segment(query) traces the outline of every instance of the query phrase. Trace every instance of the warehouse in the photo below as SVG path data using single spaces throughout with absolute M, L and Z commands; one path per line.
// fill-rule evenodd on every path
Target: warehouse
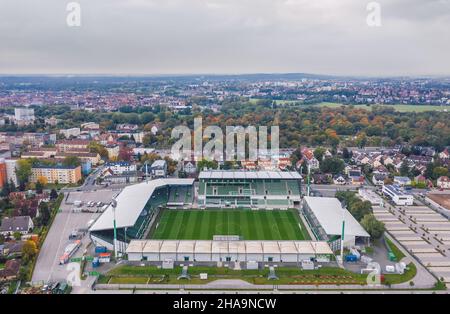
M 337 198 L 321 197 L 311 197 L 308 196 L 304 197 L 302 209 L 305 217 L 310 227 L 317 239 L 324 241 L 328 241 L 332 242 L 333 250 L 340 248 L 343 221 L 345 221 L 344 236 L 344 247 L 351 247 L 357 245 L 367 245 L 370 238 L 370 236 L 348 210 L 344 209 Z
M 179 240 L 132 240 L 126 250 L 129 261 L 145 261 L 160 262 L 168 260 L 179 262 L 185 262 L 189 261 L 196 262 L 288 262 L 296 263 L 301 261 L 314 259 L 322 261 L 328 261 L 333 254 L 329 246 L 326 242 L 303 241 L 204 241 Z

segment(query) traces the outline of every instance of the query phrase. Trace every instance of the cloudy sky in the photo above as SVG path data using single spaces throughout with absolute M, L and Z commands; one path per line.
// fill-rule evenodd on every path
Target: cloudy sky
M 151 74 L 297 72 L 345 75 L 450 75 L 450 0 L 377 0 L 381 7 L 381 27 L 369 27 L 366 22 L 368 1 L 364 0 L 77 0 L 81 7 L 81 27 L 68 27 L 66 6 L 71 0 L 0 0 L 0 74 L 52 74 Z

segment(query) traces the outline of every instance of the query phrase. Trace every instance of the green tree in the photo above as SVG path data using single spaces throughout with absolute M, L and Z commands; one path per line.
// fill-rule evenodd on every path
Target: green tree
M 28 159 L 19 159 L 17 162 L 16 173 L 18 180 L 20 184 L 26 184 L 29 180 L 29 178 L 31 174 L 31 167 L 32 169 L 31 161 Z
M 400 174 L 403 176 L 407 176 L 405 177 L 409 176 L 409 170 L 410 172 L 408 164 L 405 160 L 402 163 L 402 164 L 400 168 Z
M 50 217 L 51 215 L 49 206 L 47 202 L 41 202 L 39 205 L 39 221 L 41 225 L 47 225 L 50 219 Z
M 36 193 L 38 194 L 42 194 L 43 192 L 44 185 L 42 184 L 40 180 L 38 180 L 35 185 Z
M 315 149 L 313 153 L 314 153 L 315 158 L 320 161 L 324 160 L 323 159 L 324 154 L 326 150 L 324 148 L 320 147 L 319 147 Z
M 58 194 L 56 190 L 54 189 L 52 189 L 50 193 L 50 199 L 53 200 L 57 198 L 58 196 Z
M 373 239 L 379 239 L 383 234 L 385 230 L 385 224 L 377 220 L 373 214 L 368 214 L 363 217 L 363 218 L 360 223 L 361 223 L 362 227 L 366 230 Z
M 332 158 L 327 158 L 323 160 L 320 164 L 320 170 L 325 173 L 339 174 L 340 173 L 344 170 L 345 166 L 344 161 L 338 158 L 334 157 Z
M 31 240 L 29 240 L 25 242 L 22 248 L 22 257 L 25 263 L 27 263 L 33 259 L 36 255 L 38 250 L 35 242 Z
M 64 166 L 71 167 L 76 167 L 81 165 L 81 161 L 80 161 L 79 157 L 75 156 L 68 156 L 66 157 L 65 157 L 62 163 Z

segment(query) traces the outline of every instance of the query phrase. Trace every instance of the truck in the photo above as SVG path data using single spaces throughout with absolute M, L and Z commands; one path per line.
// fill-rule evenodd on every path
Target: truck
M 79 240 L 77 240 L 67 245 L 62 256 L 60 258 L 60 263 L 61 265 L 66 264 L 73 255 L 78 249 L 81 245 L 81 241 Z
M 111 258 L 111 253 L 101 253 L 98 255 L 98 259 L 99 263 L 109 263 Z
M 94 259 L 92 261 L 92 267 L 95 268 L 100 266 L 99 258 L 98 257 L 94 257 Z
M 83 203 L 81 200 L 77 200 L 73 202 L 74 206 L 79 207 L 81 207 Z

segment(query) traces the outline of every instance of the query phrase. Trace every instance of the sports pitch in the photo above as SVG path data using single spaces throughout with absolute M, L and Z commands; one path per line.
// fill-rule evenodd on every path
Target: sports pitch
M 150 236 L 153 239 L 169 239 L 212 240 L 214 235 L 237 235 L 241 236 L 243 240 L 306 240 L 310 239 L 308 233 L 298 215 L 294 210 L 240 210 L 236 209 L 232 210 L 227 209 L 225 210 L 209 209 L 207 210 L 164 210 L 156 228 Z

